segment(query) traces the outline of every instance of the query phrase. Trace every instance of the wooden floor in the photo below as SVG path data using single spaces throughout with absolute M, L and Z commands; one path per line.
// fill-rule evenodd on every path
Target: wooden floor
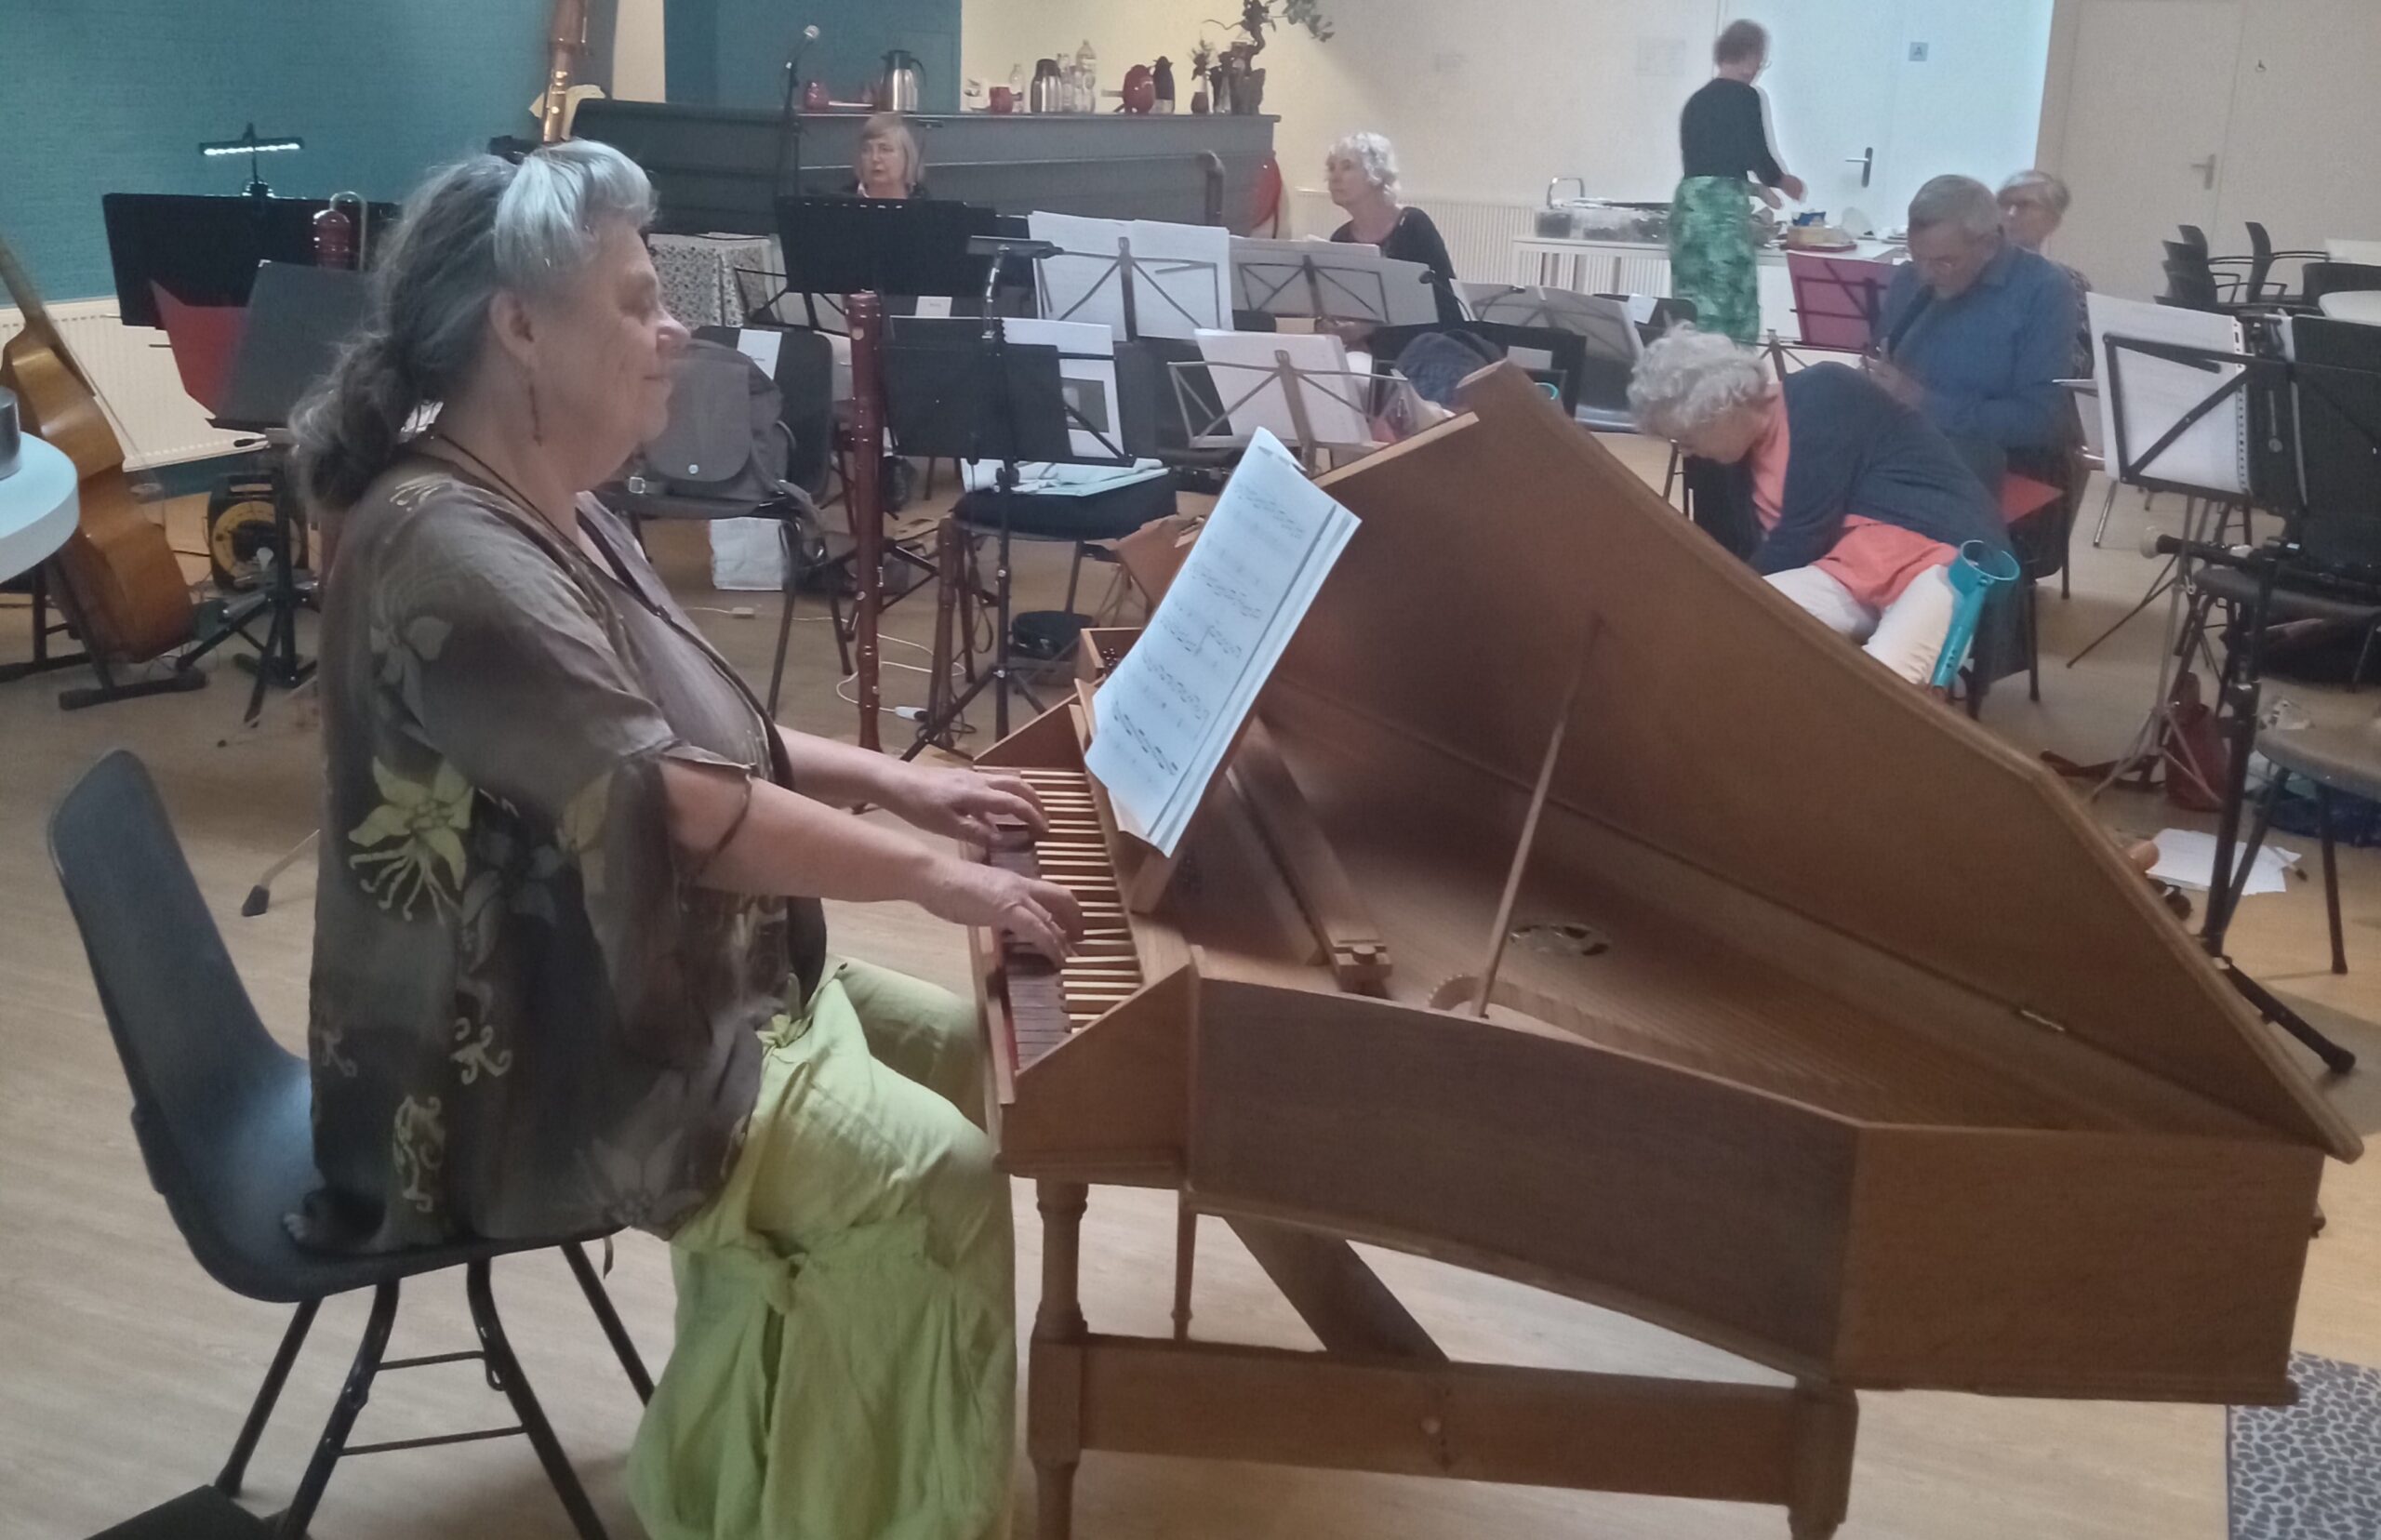
M 293 1044 L 303 1023 L 313 880 L 311 861 L 284 879 L 265 917 L 237 916 L 258 870 L 313 827 L 318 773 L 311 718 L 277 706 L 256 732 L 237 728 L 246 681 L 224 666 L 207 691 L 60 715 L 52 681 L 0 687 L 0 1539 L 83 1536 L 211 1478 L 283 1328 L 286 1313 L 233 1297 L 201 1276 L 146 1183 L 126 1121 L 127 1098 L 43 843 L 47 810 L 82 767 L 112 745 L 134 747 L 157 773 L 199 878 L 264 1017 Z M 1848 1537 L 1960 1540 L 2215 1540 L 2225 1533 L 2224 1414 L 2214 1408 L 2017 1401 L 1909 1393 L 1867 1398 Z M 1576 1540 L 1783 1540 L 1776 1510 L 1094 1455 L 1080 1477 L 1078 1533 L 1088 1540 L 1233 1535 L 1303 1540 L 1417 1540 L 1510 1534 Z M 2153 613 L 2076 670 L 2056 666 L 2134 601 L 2152 571 L 2135 552 L 2145 513 L 2123 498 L 2103 552 L 2081 532 L 2074 599 L 2044 605 L 2051 666 L 2039 707 L 2005 687 L 1988 705 L 1987 724 L 2019 743 L 2093 761 L 2122 749 L 2148 704 L 2158 627 Z M 1762 1370 L 1629 1319 L 1420 1261 L 1385 1255 L 1379 1269 L 1455 1356 L 1643 1373 L 1762 1379 Z M 313 1532 L 327 1540 L 413 1536 L 566 1536 L 570 1532 L 525 1444 L 507 1440 L 356 1461 L 339 1470 Z M 2242 963 L 2303 1001 L 2374 1066 L 2332 1091 L 2361 1131 L 2381 1130 L 2381 1029 L 2358 1017 L 2381 1017 L 2381 852 L 2345 852 L 2350 975 L 2327 974 L 2319 883 L 2247 902 L 2234 936 Z M 524 1361 L 616 1535 L 635 1535 L 619 1480 L 637 1405 L 556 1258 L 504 1263 L 496 1281 Z M 2381 1364 L 2381 1161 L 2331 1171 L 2298 1330 L 2306 1350 Z M 1085 1302 L 1095 1330 L 1165 1330 L 1173 1209 L 1160 1195 L 1099 1192 L 1085 1228 Z M 327 1306 L 252 1470 L 250 1501 L 270 1510 L 286 1501 L 344 1369 L 363 1311 L 350 1299 Z M 1302 1328 L 1219 1225 L 1201 1236 L 1197 1332 L 1267 1344 L 1308 1345 Z M 389 1440 L 508 1420 L 471 1364 L 392 1375 L 372 1400 L 357 1437 Z M 963 984 L 963 938 L 915 909 L 838 908 L 838 948 L 956 986 Z M 760 611 L 699 616 L 738 663 L 765 680 L 776 601 L 711 594 L 697 550 L 677 530 L 656 545 L 689 603 Z M 622 1243 L 611 1284 L 636 1337 L 658 1366 L 670 1343 L 671 1296 L 665 1247 L 633 1237 Z M 835 698 L 833 649 L 815 616 L 797 620 L 786 721 L 848 737 L 855 714 Z M 459 1281 L 432 1279 L 410 1289 L 395 1350 L 424 1354 L 471 1346 Z M 2118 793 L 2098 804 L 2111 825 L 2138 834 L 2188 820 L 2144 796 Z M 1028 548 L 1019 563 L 1030 602 L 1054 604 L 1064 566 L 1051 548 Z M 2321 719 L 2355 719 L 2380 701 L 2279 688 Z M 1029 1191 L 1018 1191 L 1019 1278 L 1033 1280 L 1039 1241 Z M 24 657 L 24 613 L 0 609 L 0 659 Z M 896 611 L 894 631 L 923 639 L 932 615 L 923 597 Z M 887 699 L 918 700 L 922 676 L 894 671 Z M 1031 1494 L 1021 1460 L 1017 1511 L 1027 1533 Z

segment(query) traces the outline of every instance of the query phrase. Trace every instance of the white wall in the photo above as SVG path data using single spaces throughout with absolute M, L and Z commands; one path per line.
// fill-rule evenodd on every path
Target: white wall
M 1894 118 L 1892 196 L 1883 198 L 1896 225 L 1903 220 L 1909 197 L 1928 179 L 1942 174 L 1965 174 L 1997 188 L 2011 173 L 2036 166 L 2045 67 L 2053 24 L 2054 0 L 1905 0 Z M 1909 44 L 1925 44 L 1929 59 L 1914 63 L 1908 57 Z
M 654 101 L 665 100 L 664 0 L 617 0 L 616 28 L 614 42 L 613 96 L 622 100 Z
M 2326 237 L 2381 238 L 2381 0 L 2248 0 L 2216 217 L 2225 233 L 2209 232 L 2218 246 L 2246 250 L 2241 221 L 2262 221 L 2281 248 L 2319 248 Z
M 1319 186 L 1324 151 L 1341 134 L 1364 127 L 1386 133 L 1397 143 L 1413 194 L 1536 202 L 1553 176 L 1583 175 L 1600 195 L 1667 199 L 1676 180 L 1676 108 L 1708 75 L 1708 46 L 1717 25 L 1720 0 L 1345 0 L 1334 9 L 1337 36 L 1319 45 L 1299 33 L 1278 33 L 1260 60 L 1268 71 L 1266 111 L 1281 115 L 1276 145 L 1290 186 Z M 1175 60 L 1183 109 L 1189 106 L 1188 58 L 1206 19 L 1233 7 L 1216 0 L 964 0 L 962 49 L 968 75 L 1004 82 L 1012 66 L 1090 41 L 1098 51 L 1104 88 L 1114 89 L 1127 65 L 1164 54 Z
M 2381 236 L 2381 3 L 2372 0 L 2210 0 L 2175 9 L 2173 15 L 2201 18 L 2194 33 L 2153 23 L 2108 40 L 2114 22 L 2104 9 L 2087 28 L 2086 12 L 2106 0 L 2058 0 L 2041 134 L 2044 166 L 2076 173 L 2079 201 L 2062 238 L 2109 271 L 2103 286 L 2143 299 L 2158 291 L 2158 241 L 2172 238 L 2178 220 L 2201 225 L 2222 253 L 2246 251 L 2245 220 L 2266 223 L 2279 249 L 2318 247 L 2330 236 Z M 2110 94 L 2097 83 L 2115 68 L 2162 91 L 2166 130 L 2112 139 L 2090 126 L 2109 115 Z M 2195 161 L 2212 152 L 2219 158 L 2216 187 L 2207 191 Z M 2143 0 L 2126 10 L 2155 15 L 2167 7 Z M 2082 182 L 2092 176 L 2102 184 L 2087 207 Z M 2186 72 L 2204 85 L 2168 84 Z M 2295 267 L 2284 266 L 2277 276 L 2295 284 Z
M 1397 142 L 1411 196 L 1537 202 L 1552 177 L 1583 176 L 1595 195 L 1637 200 L 1668 199 L 1678 178 L 1676 123 L 1679 104 L 1709 77 L 1709 44 L 1725 16 L 1772 18 L 1813 103 L 1799 124 L 1796 102 L 1777 103 L 1777 133 L 1790 166 L 1839 150 L 1816 126 L 1833 94 L 1854 88 L 1844 66 L 1855 55 L 1878 64 L 1860 73 L 1898 138 L 1891 189 L 1880 184 L 1871 212 L 1882 223 L 1899 223 L 1888 206 L 1928 177 L 1953 168 L 1997 179 L 2031 163 L 2053 0 L 1830 0 L 1808 9 L 1804 0 L 1338 0 L 1331 43 L 1280 33 L 1265 53 L 1268 111 L 1282 115 L 1276 143 L 1291 187 L 1318 186 L 1324 151 L 1341 132 L 1373 127 Z M 1128 63 L 1172 57 L 1188 108 L 1188 56 L 1206 19 L 1233 8 L 1221 0 L 964 0 L 963 53 L 966 73 L 993 84 L 1042 56 L 1094 43 L 1105 88 L 1114 89 Z M 1911 40 L 1929 43 L 1928 63 L 1902 62 Z M 1784 21 L 1814 19 L 1789 38 Z

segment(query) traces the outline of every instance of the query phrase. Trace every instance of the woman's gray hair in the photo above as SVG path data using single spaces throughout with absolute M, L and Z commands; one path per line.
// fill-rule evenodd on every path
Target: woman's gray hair
M 873 140 L 884 140 L 896 144 L 903 153 L 905 158 L 904 189 L 913 189 L 922 179 L 924 163 L 920 142 L 905 117 L 898 113 L 887 112 L 871 114 L 862 125 L 859 139 L 861 144 Z
M 1965 176 L 1945 174 L 1925 182 L 1911 200 L 1907 225 L 1910 233 L 1946 224 L 1955 225 L 1975 239 L 1999 233 L 2002 219 L 1996 197 L 1982 182 Z
M 1367 131 L 1346 135 L 1332 145 L 1328 153 L 1329 158 L 1347 158 L 1354 162 L 1375 186 L 1387 190 L 1396 190 L 1400 178 L 1400 170 L 1392 144 L 1384 135 Z
M 1740 20 L 1731 23 L 1719 33 L 1714 44 L 1713 54 L 1714 63 L 1723 67 L 1750 60 L 1766 60 L 1769 48 L 1769 35 L 1762 24 L 1748 20 Z
M 1633 417 L 1648 434 L 1673 440 L 1693 434 L 1733 409 L 1760 401 L 1771 383 L 1758 354 L 1723 334 L 1704 332 L 1683 324 L 1647 348 L 1632 375 L 1628 394 Z
M 2015 174 L 2003 183 L 1998 194 L 1999 200 L 2005 201 L 2015 196 L 2034 198 L 2043 204 L 2055 217 L 2063 219 L 2071 204 L 2071 191 L 2058 176 L 2038 169 L 2029 169 Z
M 406 424 L 425 406 L 442 402 L 470 378 L 486 340 L 490 303 L 500 291 L 539 299 L 562 292 L 587 269 L 608 226 L 619 220 L 641 231 L 655 212 L 650 182 L 634 162 L 608 145 L 578 139 L 540 148 L 515 163 L 492 155 L 475 156 L 436 171 L 409 199 L 373 271 L 366 319 L 328 373 L 292 415 L 299 482 L 319 512 L 343 513 L 399 456 Z

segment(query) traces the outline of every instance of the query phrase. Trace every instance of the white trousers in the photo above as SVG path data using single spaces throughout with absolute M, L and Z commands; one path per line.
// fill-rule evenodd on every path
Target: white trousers
M 1945 565 L 1937 565 L 1913 580 L 1892 604 L 1881 611 L 1861 603 L 1830 573 L 1813 565 L 1771 574 L 1766 580 L 1797 605 L 1838 633 L 1862 643 L 1866 653 L 1909 682 L 1923 684 L 1931 678 L 1956 605 Z

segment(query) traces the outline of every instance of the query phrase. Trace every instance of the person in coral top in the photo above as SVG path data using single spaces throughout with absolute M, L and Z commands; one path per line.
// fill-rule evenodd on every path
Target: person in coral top
M 1944 434 L 1859 371 L 1841 365 L 1819 365 L 1774 381 L 1756 354 L 1727 338 L 1683 328 L 1648 349 L 1631 382 L 1629 399 L 1640 426 L 1723 472 L 1696 479 L 1723 506 L 1697 511 L 1697 517 L 1789 600 L 1904 678 L 1922 683 L 1931 676 L 1955 603 L 1945 569 L 1969 540 L 2005 551 L 2008 540 L 1992 498 Z

